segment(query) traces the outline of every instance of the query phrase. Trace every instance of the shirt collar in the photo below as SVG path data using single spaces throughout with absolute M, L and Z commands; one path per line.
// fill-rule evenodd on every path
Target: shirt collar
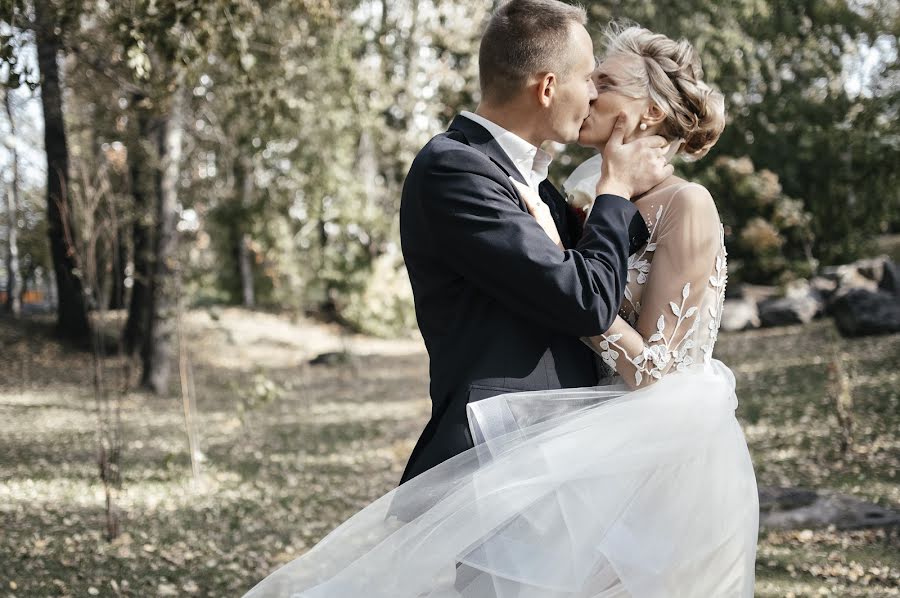
M 508 156 L 524 178 L 535 191 L 541 182 L 548 177 L 549 166 L 552 161 L 552 156 L 548 153 L 533 145 L 524 139 L 480 115 L 464 110 L 461 115 L 473 121 L 487 129 Z

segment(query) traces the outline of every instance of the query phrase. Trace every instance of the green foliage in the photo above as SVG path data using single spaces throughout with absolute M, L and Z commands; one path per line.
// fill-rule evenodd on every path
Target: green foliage
M 383 262 L 399 277 L 397 216 L 403 179 L 416 151 L 460 110 L 474 108 L 478 102 L 477 59 L 479 36 L 495 2 L 461 3 L 444 0 L 171 0 L 108 2 L 49 0 L 60 16 L 66 35 L 67 126 L 71 127 L 74 178 L 100 171 L 106 158 L 97 148 L 118 143 L 132 148 L 138 107 L 163 115 L 179 75 L 190 93 L 179 199 L 183 213 L 197 216 L 183 234 L 185 287 L 196 302 L 239 302 L 243 294 L 237 244 L 249 237 L 257 305 L 328 313 L 359 328 L 386 333 L 412 325 L 412 310 L 403 284 L 382 281 Z M 866 251 L 877 233 L 900 231 L 898 95 L 897 48 L 898 12 L 891 2 L 735 0 L 723 3 L 689 0 L 679 3 L 597 0 L 586 3 L 598 52 L 604 25 L 612 18 L 626 18 L 673 37 L 687 36 L 701 53 L 708 80 L 727 97 L 729 123 L 712 156 L 681 171 L 708 184 L 729 212 L 722 216 L 736 227 L 730 240 L 734 260 L 743 262 L 739 275 L 762 283 L 807 272 L 810 252 L 823 263 L 846 261 Z M 572 145 L 557 152 L 551 175 L 557 183 L 591 152 Z M 715 161 L 716 156 L 746 157 L 759 169 L 741 179 L 742 189 L 732 190 L 725 181 L 739 174 Z M 129 182 L 125 176 L 110 182 L 125 224 L 140 216 L 129 211 Z M 22 0 L 0 0 L 1 12 L 27 28 L 28 13 Z M 772 203 L 756 204 L 773 177 L 783 189 Z M 0 38 L 0 58 L 13 65 L 19 46 Z M 32 81 L 21 59 L 15 72 Z
M 804 209 L 803 202 L 784 194 L 778 176 L 771 171 L 764 169 L 757 171 L 749 158 L 720 157 L 705 169 L 695 172 L 693 178 L 708 188 L 716 201 L 724 227 L 726 245 L 729 249 L 729 275 L 732 280 L 756 283 L 785 282 L 796 276 L 811 276 L 818 264 L 812 256 L 813 235 L 811 226 L 812 216 Z
M 204 251 L 215 251 L 217 258 L 204 260 L 219 273 L 218 282 L 235 301 L 239 295 L 234 243 L 240 233 L 252 233 L 257 261 L 255 280 L 259 303 L 330 313 L 361 329 L 390 333 L 412 326 L 411 300 L 401 294 L 377 300 L 379 307 L 365 305 L 375 295 L 394 292 L 380 283 L 379 262 L 389 260 L 396 275 L 400 188 L 415 151 L 461 106 L 470 105 L 475 83 L 478 30 L 470 25 L 484 18 L 487 7 L 470 9 L 416 0 L 412 2 L 323 5 L 304 14 L 290 1 L 268 3 L 265 10 L 244 10 L 196 74 L 194 135 L 199 146 L 192 159 L 194 172 L 186 202 L 200 213 L 202 225 L 213 241 Z M 253 181 L 252 197 L 241 196 L 236 165 L 241 160 Z
M 900 162 L 900 128 L 897 117 L 898 93 L 897 33 L 900 28 L 900 13 L 895 2 L 855 2 L 835 0 L 801 3 L 782 0 L 732 0 L 724 4 L 693 0 L 677 3 L 649 3 L 625 0 L 590 4 L 591 12 L 597 24 L 614 17 L 626 17 L 671 37 L 687 37 L 700 52 L 707 78 L 725 94 L 730 122 L 712 155 L 748 156 L 756 166 L 776 172 L 786 194 L 801 200 L 812 216 L 815 255 L 825 263 L 846 262 L 869 250 L 875 234 L 896 229 L 900 210 L 900 183 L 895 165 Z
M 360 289 L 347 294 L 344 305 L 339 306 L 343 319 L 357 329 L 368 334 L 386 337 L 402 335 L 413 329 L 416 325 L 412 292 L 405 267 L 398 251 L 378 257 L 373 264 L 371 275 L 367 277 L 365 285 Z

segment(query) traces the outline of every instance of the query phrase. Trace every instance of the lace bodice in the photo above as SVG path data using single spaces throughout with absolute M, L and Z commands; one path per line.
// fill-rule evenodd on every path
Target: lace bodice
M 697 184 L 680 182 L 653 191 L 635 202 L 647 222 L 650 236 L 647 244 L 628 259 L 628 281 L 619 317 L 604 335 L 582 339 L 632 387 L 646 386 L 673 369 L 677 371 L 703 367 L 710 362 L 721 319 L 727 273 L 724 233 L 715 204 L 706 189 Z

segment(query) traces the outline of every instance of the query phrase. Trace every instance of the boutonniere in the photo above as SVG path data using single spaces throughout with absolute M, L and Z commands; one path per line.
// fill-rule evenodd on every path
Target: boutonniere
M 568 204 L 572 207 L 582 221 L 587 219 L 596 197 L 596 186 L 600 179 L 601 172 L 602 156 L 597 154 L 580 165 L 573 171 L 563 184 L 563 189 L 566 195 Z

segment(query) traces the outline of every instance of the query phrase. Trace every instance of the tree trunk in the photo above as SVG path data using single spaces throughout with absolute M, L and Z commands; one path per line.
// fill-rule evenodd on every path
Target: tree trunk
M 183 128 L 184 88 L 179 83 L 173 93 L 170 109 L 160 129 L 159 161 L 160 175 L 157 196 L 155 253 L 150 305 L 150 321 L 142 353 L 143 367 L 142 385 L 160 395 L 168 390 L 175 349 L 178 297 L 177 289 L 178 263 L 177 249 L 178 193 Z
M 13 141 L 11 149 L 12 163 L 12 183 L 6 194 L 6 204 L 8 228 L 7 249 L 7 272 L 8 276 L 7 291 L 7 310 L 16 317 L 21 316 L 22 298 L 21 288 L 22 284 L 18 252 L 17 236 L 19 203 L 17 139 L 15 124 L 11 107 L 10 90 L 6 90 L 4 97 L 4 103 Z
M 253 253 L 251 247 L 252 242 L 250 235 L 245 233 L 241 237 L 239 243 L 239 251 L 240 269 L 242 292 L 243 306 L 247 308 L 253 308 L 255 305 L 254 281 L 252 267 L 252 259 Z
M 121 194 L 121 190 L 128 188 L 128 172 L 118 164 L 111 161 L 109 156 L 104 155 L 102 145 L 98 150 L 101 154 L 98 158 L 98 162 L 105 161 L 112 167 L 109 171 L 109 180 L 110 188 L 116 190 L 110 195 L 111 205 L 111 217 L 107 219 L 107 224 L 111 229 L 111 238 L 104 245 L 108 251 L 106 270 L 108 277 L 108 291 L 107 310 L 119 310 L 126 307 L 126 281 L 128 273 L 129 246 L 128 242 L 131 223 L 127 218 L 123 218 L 125 198 Z
M 237 158 L 235 166 L 235 180 L 239 195 L 238 199 L 239 205 L 237 212 L 241 216 L 234 221 L 237 229 L 235 236 L 237 244 L 237 250 L 242 299 L 243 307 L 251 308 L 255 306 L 255 294 L 252 264 L 251 235 L 246 232 L 242 232 L 248 225 L 248 219 L 249 208 L 252 201 L 253 185 L 253 175 L 251 170 L 242 158 Z
M 24 303 L 25 294 L 26 294 L 28 290 L 28 286 L 29 278 L 33 273 L 29 272 L 23 275 L 19 289 L 19 300 L 20 304 Z
M 136 135 L 128 149 L 128 157 L 131 182 L 131 190 L 134 206 L 132 233 L 134 260 L 133 284 L 131 292 L 128 316 L 123 334 L 123 343 L 128 354 L 133 356 L 145 342 L 149 323 L 150 296 L 153 274 L 153 229 L 154 217 L 151 201 L 156 195 L 157 170 L 154 165 L 157 158 L 147 147 L 153 139 L 153 125 L 149 110 L 143 105 L 144 97 L 133 97 L 132 103 L 135 108 L 137 128 Z
M 41 73 L 41 96 L 44 119 L 44 138 L 47 161 L 47 227 L 58 295 L 57 320 L 57 333 L 61 336 L 72 339 L 86 339 L 90 331 L 81 281 L 78 277 L 72 220 L 70 215 L 68 151 L 62 109 L 62 100 L 58 74 L 57 56 L 62 48 L 62 39 L 56 29 L 52 14 L 46 14 L 49 8 L 46 3 L 36 2 L 34 6 L 36 23 L 35 30 L 39 69 Z
M 17 203 L 14 190 L 8 190 L 4 193 L 7 213 L 8 228 L 7 247 L 7 296 L 6 309 L 14 316 L 18 318 L 21 314 L 21 278 L 19 270 L 17 239 Z
M 119 226 L 116 231 L 114 240 L 115 246 L 111 267 L 111 285 L 108 309 L 113 310 L 123 309 L 125 306 L 125 280 L 127 276 L 126 272 L 128 256 L 127 246 L 125 238 L 125 231 Z

